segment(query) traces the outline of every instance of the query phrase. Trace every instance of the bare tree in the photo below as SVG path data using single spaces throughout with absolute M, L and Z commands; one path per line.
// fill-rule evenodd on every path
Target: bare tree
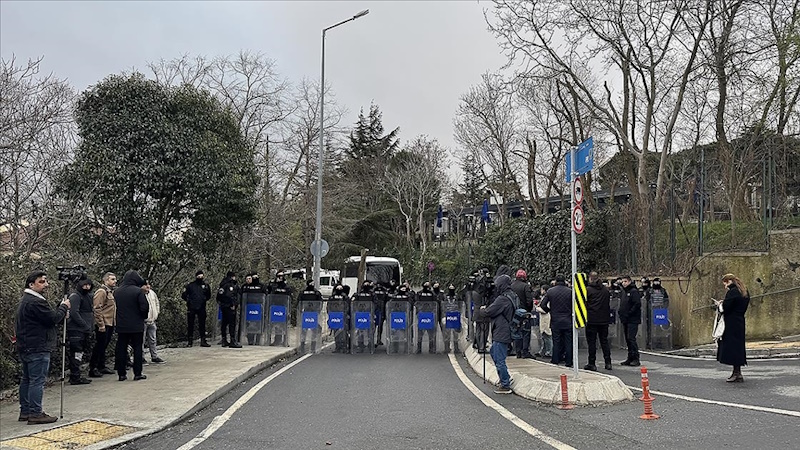
M 0 71 L 0 223 L 3 227 L 4 237 L 12 254 L 29 254 L 40 245 L 44 235 L 55 231 L 56 222 L 44 224 L 57 217 L 61 211 L 52 208 L 55 197 L 52 191 L 52 182 L 58 169 L 68 162 L 75 144 L 76 132 L 72 116 L 75 98 L 74 89 L 64 80 L 58 79 L 52 74 L 40 75 L 40 58 L 20 65 L 12 58 L 1 62 Z M 63 226 L 70 227 L 75 224 L 69 223 Z
M 456 142 L 472 155 L 480 165 L 485 182 L 496 197 L 496 202 L 500 209 L 500 223 L 504 223 L 505 217 L 504 203 L 514 200 L 523 200 L 521 185 L 518 181 L 520 162 L 515 153 L 515 148 L 520 142 L 517 129 L 517 119 L 511 93 L 507 90 L 505 81 L 498 75 L 483 74 L 481 84 L 471 87 L 468 93 L 463 95 L 459 104 L 454 122 L 454 133 Z
M 427 234 L 426 217 L 439 202 L 444 187 L 447 183 L 444 171 L 447 153 L 441 147 L 435 139 L 431 139 L 426 136 L 418 136 L 395 155 L 386 172 L 385 183 L 385 190 L 396 204 L 405 221 L 406 240 L 410 246 L 414 246 L 414 236 L 419 234 L 423 256 L 427 250 Z

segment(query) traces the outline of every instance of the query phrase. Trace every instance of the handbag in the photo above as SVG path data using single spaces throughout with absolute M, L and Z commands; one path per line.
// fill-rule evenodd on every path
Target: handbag
M 717 311 L 712 332 L 712 336 L 715 341 L 721 340 L 725 329 L 724 315 L 721 312 Z

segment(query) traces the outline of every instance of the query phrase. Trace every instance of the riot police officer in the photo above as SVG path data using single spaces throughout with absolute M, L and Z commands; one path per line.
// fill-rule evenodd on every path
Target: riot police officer
M 449 354 L 451 341 L 453 344 L 455 353 L 459 353 L 459 338 L 462 326 L 461 317 L 464 304 L 456 295 L 456 289 L 454 285 L 450 283 L 446 294 L 442 295 L 440 302 L 443 316 L 444 352 Z M 452 318 L 457 317 L 457 320 Z
M 300 314 L 298 314 L 298 321 L 303 320 L 302 312 L 321 312 L 321 307 L 323 299 L 321 292 L 316 289 L 313 280 L 308 280 L 306 287 L 299 295 L 298 299 Z M 315 353 L 320 331 L 319 323 L 317 322 L 313 328 L 308 328 L 303 324 L 299 324 L 300 332 L 300 342 L 299 353 L 304 354 L 305 352 L 307 338 L 309 330 L 311 333 L 310 339 L 311 343 L 310 348 L 311 353 Z
M 268 294 L 283 294 L 291 297 L 292 291 L 290 287 L 286 283 L 283 272 L 277 272 L 274 280 L 269 285 L 267 290 Z M 286 344 L 287 335 L 286 322 L 274 328 L 275 333 L 273 342 L 269 344 L 273 346 Z M 270 339 L 269 335 L 266 339 Z
M 237 343 L 236 334 L 236 313 L 240 289 L 237 281 L 235 272 L 229 271 L 226 276 L 222 281 L 217 291 L 216 300 L 218 302 L 222 318 L 221 323 L 221 339 L 220 344 L 224 347 L 237 348 L 241 348 L 241 345 Z
M 241 286 L 240 291 L 242 295 L 247 294 L 266 294 L 267 290 L 265 286 L 261 283 L 257 272 L 253 272 L 245 277 L 245 283 Z M 261 345 L 261 334 L 259 333 L 247 332 L 246 337 L 249 345 Z M 240 328 L 241 333 L 246 331 Z
M 329 322 L 331 317 L 336 315 L 339 320 L 336 324 L 329 323 L 329 328 L 334 335 L 335 347 L 333 353 L 347 353 L 349 350 L 349 344 L 350 300 L 344 288 L 341 284 L 337 284 L 334 289 L 333 293 L 328 300 L 328 306 Z
M 436 353 L 436 325 L 439 315 L 437 299 L 432 289 L 431 283 L 425 281 L 422 291 L 418 293 L 415 303 L 416 319 L 418 329 L 416 338 L 417 346 L 417 353 L 422 353 L 422 341 L 426 335 L 428 339 L 429 353 Z M 420 313 L 434 313 L 434 323 L 432 328 L 422 328 L 419 318 Z
M 353 296 L 353 303 L 355 304 L 352 308 L 354 317 L 358 313 L 370 312 L 374 315 L 374 311 L 368 311 L 374 308 L 375 299 L 372 289 L 372 284 L 369 280 L 365 280 L 362 285 L 360 291 Z M 355 335 L 358 353 L 363 353 L 368 342 L 373 338 L 374 322 L 370 327 L 366 328 L 354 327 L 353 331 Z M 371 317 L 372 321 L 375 318 Z
M 653 335 L 653 329 L 657 326 L 653 323 L 655 310 L 667 310 L 669 303 L 669 296 L 666 289 L 662 286 L 660 277 L 654 277 L 650 288 L 646 290 L 644 296 L 646 308 L 646 321 L 647 325 L 646 344 L 648 349 L 654 348 Z
M 376 346 L 380 346 L 383 345 L 382 339 L 384 323 L 384 319 L 386 312 L 386 304 L 389 298 L 389 295 L 385 287 L 381 283 L 376 283 L 373 291 L 375 304 L 374 317 L 377 334 L 377 339 Z

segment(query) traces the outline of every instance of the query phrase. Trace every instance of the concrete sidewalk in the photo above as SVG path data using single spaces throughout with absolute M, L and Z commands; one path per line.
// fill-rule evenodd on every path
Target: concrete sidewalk
M 605 373 L 579 370 L 580 377 L 576 378 L 573 369 L 536 360 L 511 357 L 506 360 L 512 380 L 512 389 L 516 395 L 545 404 L 557 404 L 561 402 L 560 375 L 566 373 L 569 399 L 570 404 L 585 406 L 598 406 L 630 401 L 634 399 L 633 394 L 618 377 Z M 484 356 L 468 345 L 465 356 L 474 371 L 482 377 Z M 499 386 L 499 377 L 491 357 L 487 352 L 485 361 L 486 367 L 486 381 Z
M 161 430 L 183 420 L 214 401 L 257 372 L 296 353 L 296 348 L 245 346 L 241 349 L 214 347 L 166 348 L 160 351 L 160 355 L 167 363 L 146 365 L 142 371 L 149 378 L 141 381 L 132 381 L 132 372 L 128 371 L 128 380 L 121 383 L 116 375 L 106 375 L 102 378 L 95 378 L 91 384 L 78 386 L 64 385 L 64 418 L 53 424 L 30 426 L 25 422 L 18 422 L 19 406 L 17 399 L 3 401 L 0 405 L 0 448 L 85 448 L 91 450 L 106 448 Z M 60 384 L 45 387 L 44 411 L 51 415 L 58 415 L 60 399 Z

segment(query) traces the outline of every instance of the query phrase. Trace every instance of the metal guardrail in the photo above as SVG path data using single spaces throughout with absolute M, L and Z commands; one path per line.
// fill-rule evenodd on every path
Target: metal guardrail
M 789 292 L 800 290 L 800 286 L 794 287 L 777 291 L 767 292 L 754 296 L 750 298 L 752 300 L 763 297 L 767 297 L 773 295 Z M 715 306 L 712 302 L 712 304 L 704 306 L 699 307 L 692 309 L 692 312 L 703 310 L 710 308 L 715 308 Z

